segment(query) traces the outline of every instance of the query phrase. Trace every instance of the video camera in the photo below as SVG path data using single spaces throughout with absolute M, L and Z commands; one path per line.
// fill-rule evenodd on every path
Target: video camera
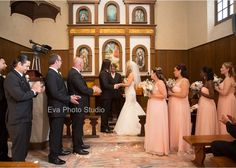
M 52 47 L 48 45 L 44 45 L 44 44 L 41 45 L 31 40 L 28 41 L 32 44 L 33 44 L 32 49 L 34 52 L 35 53 L 38 55 L 40 53 L 45 54 L 49 53 L 47 52 L 52 49 Z

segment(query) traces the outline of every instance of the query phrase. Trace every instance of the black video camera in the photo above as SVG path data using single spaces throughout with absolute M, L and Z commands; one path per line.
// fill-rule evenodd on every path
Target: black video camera
M 28 41 L 32 44 L 33 44 L 32 49 L 34 52 L 38 54 L 38 53 L 47 54 L 49 50 L 53 49 L 52 48 L 51 46 L 42 44 L 42 45 L 39 44 L 31 40 Z

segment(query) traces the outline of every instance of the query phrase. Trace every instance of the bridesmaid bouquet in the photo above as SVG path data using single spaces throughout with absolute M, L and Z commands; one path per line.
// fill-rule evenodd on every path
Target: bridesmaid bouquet
M 224 80 L 221 78 L 220 78 L 215 74 L 214 73 L 214 77 L 213 81 L 216 87 L 217 86 Z
M 139 83 L 139 88 L 140 86 L 143 90 L 143 93 L 145 97 L 148 97 L 153 91 L 154 87 L 153 82 L 147 79 L 146 80 Z
M 203 86 L 203 85 L 202 81 L 197 81 L 193 83 L 192 83 L 190 87 L 192 94 L 192 98 L 194 95 L 198 95 L 197 96 L 199 99 L 199 94 L 198 94 L 201 89 Z
M 173 79 L 169 78 L 166 82 L 166 84 L 167 88 L 171 90 L 174 86 L 176 83 L 175 79 Z
M 192 91 L 196 91 L 196 92 L 200 91 L 203 86 L 203 85 L 202 81 L 197 81 L 193 83 L 192 83 L 190 87 L 190 88 Z

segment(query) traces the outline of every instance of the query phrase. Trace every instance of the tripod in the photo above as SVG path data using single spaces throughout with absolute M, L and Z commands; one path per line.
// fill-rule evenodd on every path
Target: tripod
M 36 70 L 37 70 L 41 73 L 40 59 L 38 53 L 35 53 L 34 51 L 34 56 L 32 61 L 32 65 L 31 69 Z
M 32 66 L 31 67 L 32 70 L 36 70 L 40 72 L 41 74 L 41 69 L 40 62 L 39 53 L 35 52 L 21 51 L 22 54 L 33 54 Z

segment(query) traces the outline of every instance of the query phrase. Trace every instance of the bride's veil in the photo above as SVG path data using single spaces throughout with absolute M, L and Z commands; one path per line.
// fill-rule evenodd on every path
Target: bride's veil
M 133 61 L 129 61 L 131 70 L 133 72 L 134 78 L 134 82 L 136 86 L 141 82 L 140 74 L 138 65 L 134 62 Z

